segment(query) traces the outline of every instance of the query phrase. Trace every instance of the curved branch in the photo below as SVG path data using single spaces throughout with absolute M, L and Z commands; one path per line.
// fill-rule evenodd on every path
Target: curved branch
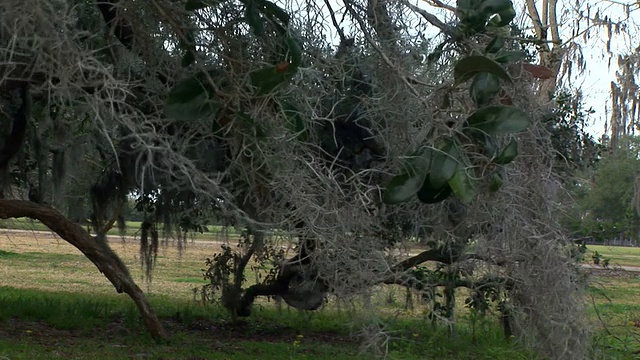
M 436 282 L 426 284 L 417 280 L 416 278 L 410 275 L 400 273 L 412 267 L 423 263 L 427 261 L 437 261 L 442 263 L 449 264 L 460 260 L 463 256 L 453 257 L 446 251 L 439 249 L 430 249 L 403 261 L 392 268 L 393 274 L 384 279 L 379 283 L 390 285 L 399 285 L 418 290 L 424 290 L 426 286 L 444 286 L 465 287 L 471 289 L 476 289 L 488 286 L 494 286 L 497 284 L 502 284 L 508 289 L 513 288 L 514 284 L 513 280 L 499 277 L 489 276 L 476 280 L 471 279 L 439 280 Z M 276 296 L 286 297 L 289 292 L 289 284 L 292 280 L 298 274 L 297 269 L 289 269 L 289 271 L 283 271 L 273 282 L 252 285 L 245 290 L 243 295 L 240 300 L 239 306 L 235 308 L 236 314 L 241 317 L 246 317 L 250 316 L 251 312 L 250 308 L 257 297 L 262 296 Z M 466 254 L 463 259 L 477 259 L 496 264 L 503 264 L 507 262 L 485 258 L 474 254 Z
M 477 254 L 461 254 L 457 255 L 443 248 L 434 248 L 422 252 L 416 255 L 404 260 L 392 267 L 392 272 L 401 272 L 422 264 L 428 261 L 434 261 L 446 264 L 453 264 L 451 263 L 467 260 L 480 260 L 494 265 L 501 266 L 506 265 L 509 261 L 490 258 Z M 512 261 L 523 261 L 526 259 L 520 259 Z
M 255 284 L 247 288 L 241 298 L 238 306 L 236 309 L 236 314 L 241 317 L 248 317 L 251 313 L 251 307 L 257 296 L 275 296 L 277 295 L 282 296 L 286 294 L 290 280 L 295 276 L 295 272 L 289 272 L 279 276 L 275 281 L 267 283 Z
M 397 272 L 401 272 L 424 263 L 428 261 L 435 261 L 440 262 L 446 264 L 450 264 L 456 260 L 451 255 L 447 253 L 442 249 L 437 248 L 433 248 L 411 257 L 393 266 L 392 271 Z
M 98 241 L 79 225 L 69 220 L 56 210 L 50 207 L 23 200 L 0 200 L 0 219 L 27 217 L 38 220 L 82 252 L 105 276 L 113 285 L 118 293 L 126 293 L 135 302 L 148 330 L 155 339 L 168 339 L 169 335 L 165 330 L 141 289 L 137 286 L 123 262 L 106 244 Z
M 405 0 L 404 4 L 413 11 L 419 14 L 428 22 L 434 26 L 438 28 L 445 34 L 451 36 L 455 36 L 456 34 L 455 28 L 447 25 L 434 15 L 412 4 Z

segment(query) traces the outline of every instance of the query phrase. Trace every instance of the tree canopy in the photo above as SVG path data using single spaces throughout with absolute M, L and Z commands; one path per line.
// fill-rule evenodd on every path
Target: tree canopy
M 458 1 L 455 6 L 431 3 L 456 17 L 446 22 L 410 2 L 361 1 L 284 3 L 266 0 L 112 1 L 12 1 L 0 2 L 0 88 L 3 143 L 0 158 L 2 181 L 1 217 L 35 217 L 82 250 L 115 285 L 135 300 L 156 337 L 166 336 L 139 289 L 104 239 L 109 228 L 124 225 L 124 208 L 132 197 L 144 219 L 140 231 L 142 259 L 151 273 L 162 234 L 184 241 L 186 232 L 199 231 L 214 220 L 242 232 L 241 247 L 227 247 L 209 262 L 210 285 L 233 316 L 248 316 L 256 296 L 280 296 L 291 306 L 308 310 L 319 308 L 328 292 L 346 300 L 367 293 L 377 284 L 398 284 L 421 291 L 445 288 L 445 316 L 452 319 L 456 287 L 468 287 L 478 305 L 494 300 L 520 337 L 531 339 L 542 353 L 583 359 L 586 332 L 569 240 L 553 214 L 566 179 L 558 168 L 558 153 L 576 163 L 589 158 L 594 150 L 573 126 L 582 121 L 555 116 L 553 100 L 565 51 L 558 32 L 554 1 L 546 1 L 539 17 L 534 2 L 526 2 L 534 23 L 535 39 L 525 38 L 515 22 L 518 8 L 509 0 Z M 246 287 L 245 269 L 254 260 L 274 268 L 260 283 Z M 430 247 L 416 256 L 399 258 L 396 250 L 416 238 Z M 428 261 L 441 263 L 436 271 L 420 266 Z M 96 237 L 81 229 L 79 221 L 87 221 Z M 296 248 L 291 254 L 280 251 L 282 243 Z

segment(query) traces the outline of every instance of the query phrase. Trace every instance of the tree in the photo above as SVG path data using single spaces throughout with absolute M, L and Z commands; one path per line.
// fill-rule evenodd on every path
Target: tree
M 300 5 L 297 11 L 266 0 L 172 2 L 159 0 L 141 3 L 126 1 L 52 1 L 3 2 L 0 6 L 0 40 L 3 48 L 2 89 L 13 127 L 5 129 L 4 196 L 26 200 L 0 200 L 0 218 L 26 216 L 38 219 L 83 251 L 114 284 L 137 302 L 153 335 L 165 337 L 159 322 L 105 240 L 106 231 L 118 223 L 130 196 L 136 196 L 136 208 L 145 215 L 141 230 L 142 259 L 151 273 L 161 233 L 197 231 L 213 216 L 243 232 L 240 248 L 228 247 L 209 262 L 212 286 L 233 316 L 247 316 L 256 296 L 281 296 L 288 304 L 301 309 L 316 309 L 329 291 L 345 299 L 369 292 L 373 285 L 392 283 L 420 290 L 441 288 L 447 298 L 447 316 L 452 317 L 456 286 L 469 286 L 478 298 L 492 291 L 512 322 L 508 327 L 522 337 L 537 334 L 536 346 L 547 355 L 569 354 L 570 358 L 583 358 L 585 331 L 567 240 L 553 216 L 555 193 L 563 186 L 555 169 L 551 135 L 534 96 L 545 77 L 521 60 L 520 41 L 509 31 L 516 12 L 511 1 L 459 1 L 456 20 L 448 25 L 422 9 L 406 3 L 346 1 L 341 9 Z M 95 239 L 58 212 L 70 207 L 71 190 L 89 195 L 89 218 Z M 393 248 L 413 237 L 426 237 L 432 248 L 406 260 L 393 257 Z M 262 282 L 245 288 L 245 268 L 253 261 L 271 262 L 275 270 Z M 440 262 L 443 270 L 429 276 L 411 269 L 428 261 Z M 426 35 L 433 25 L 442 31 L 439 45 L 429 46 Z M 282 238 L 296 249 L 289 257 L 279 251 Z M 334 43 L 327 42 L 330 25 L 339 36 Z M 460 265 L 468 264 L 471 276 L 461 277 Z M 427 63 L 421 60 L 425 47 L 431 50 Z M 332 23 L 316 21 L 327 14 Z
M 580 235 L 594 238 L 599 241 L 607 241 L 620 236 L 637 240 L 638 236 L 638 217 L 635 211 L 634 199 L 636 191 L 636 178 L 640 170 L 640 160 L 638 156 L 638 138 L 628 137 L 620 141 L 627 144 L 627 151 L 620 150 L 606 155 L 604 159 L 600 160 L 596 169 L 586 180 L 576 185 L 574 192 L 577 199 L 577 207 L 573 213 L 573 230 Z

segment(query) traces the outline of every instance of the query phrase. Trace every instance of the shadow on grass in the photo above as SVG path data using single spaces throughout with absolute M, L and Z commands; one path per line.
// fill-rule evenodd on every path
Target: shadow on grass
M 258 306 L 250 319 L 234 322 L 228 318 L 226 312 L 216 306 L 204 306 L 187 302 L 177 302 L 166 296 L 151 296 L 150 300 L 173 338 L 170 342 L 160 344 L 153 341 L 140 323 L 135 306 L 118 295 L 97 297 L 85 294 L 40 291 L 0 287 L 0 358 L 19 359 L 121 359 L 139 358 L 172 359 L 371 359 L 371 353 L 360 353 L 359 339 L 350 335 L 351 331 L 357 332 L 360 328 L 350 320 L 347 314 L 328 310 L 316 313 L 269 309 Z M 532 354 L 512 342 L 505 342 L 498 327 L 490 323 L 485 323 L 474 344 L 468 327 L 461 326 L 456 336 L 452 338 L 444 328 L 425 324 L 424 318 L 387 321 L 385 332 L 388 341 L 384 343 L 390 359 L 532 359 Z

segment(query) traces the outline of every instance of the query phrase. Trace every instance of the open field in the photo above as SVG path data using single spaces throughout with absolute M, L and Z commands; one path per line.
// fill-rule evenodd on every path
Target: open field
M 0 229 L 21 230 L 37 232 L 49 232 L 49 229 L 39 221 L 26 218 L 18 218 L 14 219 L 0 220 Z M 204 240 L 210 240 L 223 235 L 237 238 L 239 234 L 237 234 L 233 228 L 227 228 L 223 230 L 223 226 L 213 225 L 208 225 L 206 228 L 207 231 L 203 233 L 195 233 L 189 234 L 190 238 Z M 121 234 L 119 230 L 115 227 L 108 231 L 108 235 L 114 236 L 118 236 L 122 235 L 132 237 L 139 235 L 139 233 L 141 222 L 137 221 L 127 221 L 124 234 Z
M 152 341 L 140 323 L 134 304 L 126 295 L 117 295 L 109 283 L 79 251 L 50 233 L 0 233 L 0 359 L 257 359 L 371 359 L 371 353 L 361 353 L 358 339 L 350 335 L 361 328 L 348 315 L 351 310 L 332 306 L 310 314 L 277 307 L 264 301 L 257 305 L 251 318 L 235 323 L 217 306 L 194 301 L 194 289 L 205 284 L 201 270 L 205 259 L 219 249 L 219 243 L 204 241 L 192 243 L 182 254 L 171 245 L 159 251 L 157 268 L 151 282 L 145 282 L 138 262 L 138 242 L 114 240 L 111 245 L 129 267 L 134 277 L 146 292 L 166 327 L 174 336 L 171 342 L 159 344 Z M 387 289 L 373 300 L 383 302 L 386 313 L 389 359 L 538 359 L 515 342 L 505 342 L 493 316 L 478 324 L 474 344 L 468 314 L 459 312 L 460 321 L 456 337 L 451 339 L 444 328 L 430 325 L 418 310 L 410 311 L 405 308 L 404 292 L 397 289 Z M 640 322 L 640 277 L 624 273 L 600 271 L 594 276 L 588 299 L 598 305 L 590 310 L 597 331 L 594 335 L 594 356 L 599 359 L 640 359 L 638 342 Z
M 597 245 L 588 245 L 587 247 L 589 251 L 586 255 L 586 261 L 591 261 L 591 255 L 596 251 L 602 255 L 603 259 L 610 258 L 609 266 L 631 266 L 640 267 L 640 248 L 632 247 L 620 247 Z

